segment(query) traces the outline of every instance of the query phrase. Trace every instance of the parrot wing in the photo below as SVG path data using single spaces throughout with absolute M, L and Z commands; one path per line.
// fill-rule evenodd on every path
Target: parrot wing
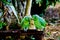
M 36 28 L 40 29 L 45 28 L 46 24 L 46 21 L 42 18 L 37 15 L 33 15 L 32 17 L 33 17 Z
M 23 29 L 26 28 L 28 28 L 30 26 L 29 21 L 30 21 L 30 17 L 29 16 L 25 16 L 21 21 L 21 25 Z

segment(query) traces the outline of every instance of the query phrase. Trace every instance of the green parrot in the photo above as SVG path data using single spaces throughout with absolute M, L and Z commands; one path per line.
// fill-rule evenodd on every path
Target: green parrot
M 45 28 L 47 23 L 46 22 L 43 18 L 38 16 L 39 15 L 33 15 L 32 17 L 34 20 L 35 25 L 37 29 L 40 29 Z
M 31 18 L 30 16 L 25 16 L 21 21 L 22 30 L 23 29 L 28 29 L 30 25 L 29 23 Z
M 33 18 L 36 29 L 42 29 L 46 27 L 46 21 L 42 18 L 37 15 L 33 15 L 32 18 Z M 21 20 L 21 25 L 23 29 L 25 29 L 29 28 L 30 24 L 29 25 L 31 18 L 32 17 L 26 16 Z

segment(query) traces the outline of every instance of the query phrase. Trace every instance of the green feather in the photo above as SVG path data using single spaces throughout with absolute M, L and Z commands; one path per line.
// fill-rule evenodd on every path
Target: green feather
M 35 26 L 41 29 L 41 28 L 45 28 L 46 26 L 46 21 L 42 18 L 37 15 L 33 15 L 32 17 L 33 17 L 35 24 Z
M 30 26 L 29 21 L 30 21 L 30 17 L 29 16 L 25 16 L 21 21 L 21 25 L 23 29 L 26 28 L 28 28 Z

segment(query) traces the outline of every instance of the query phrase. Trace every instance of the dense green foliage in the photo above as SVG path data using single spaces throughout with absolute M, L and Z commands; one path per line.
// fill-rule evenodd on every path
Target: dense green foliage
M 43 3 L 43 1 L 46 1 L 46 5 L 51 5 L 53 2 L 55 5 L 56 1 L 60 2 L 60 0 L 36 0 L 36 4 Z
M 0 0 L 5 4 L 11 4 L 5 0 Z

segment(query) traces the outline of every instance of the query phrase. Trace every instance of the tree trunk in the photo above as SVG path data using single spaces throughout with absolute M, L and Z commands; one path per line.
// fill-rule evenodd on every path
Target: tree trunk
M 26 8 L 25 12 L 25 16 L 32 16 L 30 14 L 31 10 L 32 0 L 27 0 Z

